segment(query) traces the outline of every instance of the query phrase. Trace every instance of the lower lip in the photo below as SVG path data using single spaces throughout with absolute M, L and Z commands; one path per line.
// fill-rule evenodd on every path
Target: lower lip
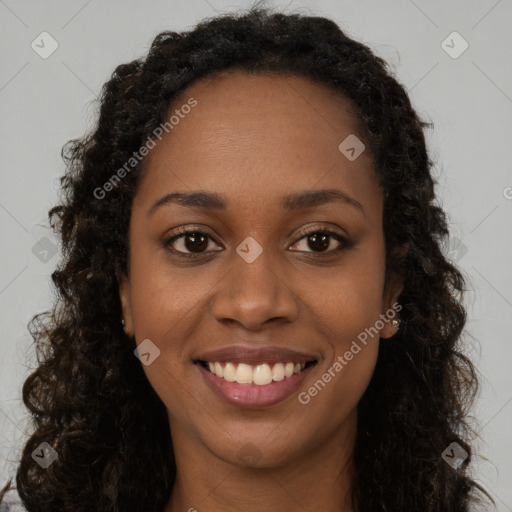
M 270 406 L 278 403 L 286 399 L 295 393 L 309 372 L 316 364 L 309 366 L 297 374 L 287 377 L 280 381 L 261 386 L 254 384 L 239 384 L 235 382 L 229 382 L 213 374 L 199 363 L 194 366 L 196 366 L 209 387 L 216 393 L 230 404 L 244 408 L 256 408 Z

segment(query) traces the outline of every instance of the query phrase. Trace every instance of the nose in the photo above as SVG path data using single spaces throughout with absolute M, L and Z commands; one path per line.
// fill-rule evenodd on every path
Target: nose
M 265 324 L 272 322 L 282 321 L 283 323 L 292 322 L 296 319 L 298 311 L 298 302 L 297 298 L 288 285 L 284 276 L 279 274 L 278 265 L 269 261 L 270 256 L 268 251 L 264 251 L 252 264 L 245 261 L 237 254 L 233 255 L 235 259 L 232 269 L 220 282 L 218 291 L 214 296 L 212 307 L 212 314 L 220 323 L 236 323 L 251 331 L 258 331 L 264 328 Z

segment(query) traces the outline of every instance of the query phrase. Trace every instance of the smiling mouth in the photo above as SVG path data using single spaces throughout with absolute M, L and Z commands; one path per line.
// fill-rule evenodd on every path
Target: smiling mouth
M 200 361 L 196 362 L 202 366 L 212 374 L 226 381 L 243 385 L 252 385 L 265 386 L 275 382 L 279 382 L 299 374 L 304 370 L 318 363 L 315 359 L 305 362 L 292 362 L 265 363 L 254 365 L 236 362 Z

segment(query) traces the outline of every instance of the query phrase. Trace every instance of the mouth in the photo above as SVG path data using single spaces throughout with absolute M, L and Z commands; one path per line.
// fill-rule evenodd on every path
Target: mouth
M 318 364 L 319 359 L 311 354 L 301 353 L 282 348 L 273 347 L 251 348 L 239 346 L 233 346 L 203 354 L 192 360 L 207 385 L 217 396 L 232 405 L 245 408 L 257 408 L 270 406 L 286 400 L 296 392 L 306 377 Z
M 197 364 L 199 364 L 213 375 L 228 382 L 235 382 L 242 385 L 251 385 L 264 386 L 287 379 L 302 372 L 306 369 L 316 364 L 317 360 L 310 360 L 306 362 L 295 362 L 291 361 L 274 363 L 252 364 L 232 362 L 206 361 L 198 361 Z

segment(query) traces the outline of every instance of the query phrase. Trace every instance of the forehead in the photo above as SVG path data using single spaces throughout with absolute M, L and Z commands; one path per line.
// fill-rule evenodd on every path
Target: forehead
M 174 126 L 146 157 L 144 174 L 139 193 L 153 196 L 170 192 L 202 189 L 215 191 L 246 201 L 260 201 L 271 200 L 297 189 L 337 187 L 364 202 L 379 200 L 370 152 L 365 149 L 357 159 L 350 161 L 338 146 L 349 137 L 360 137 L 357 128 L 357 119 L 350 102 L 338 93 L 298 76 L 274 74 L 252 74 L 237 70 L 220 73 L 200 80 L 189 87 L 173 102 L 166 119 L 174 115 Z M 193 99 L 196 103 L 192 109 L 181 109 Z

